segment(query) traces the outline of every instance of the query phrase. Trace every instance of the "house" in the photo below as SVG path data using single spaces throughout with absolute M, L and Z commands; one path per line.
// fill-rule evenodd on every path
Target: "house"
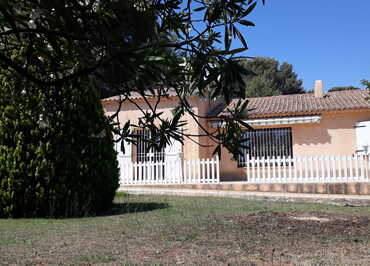
M 178 141 L 160 151 L 146 151 L 144 142 L 139 141 L 135 147 L 125 144 L 127 152 L 124 154 L 118 149 L 122 174 L 128 178 L 123 183 L 160 183 L 194 183 L 232 181 L 242 181 L 254 183 L 285 182 L 336 182 L 370 180 L 370 166 L 368 158 L 370 151 L 370 103 L 367 99 L 369 92 L 365 90 L 353 90 L 324 93 L 321 81 L 317 81 L 313 93 L 274 96 L 248 99 L 248 117 L 244 120 L 256 130 L 245 130 L 247 149 L 243 150 L 237 161 L 232 159 L 232 155 L 226 150 L 222 150 L 221 158 L 212 158 L 213 147 L 200 147 L 196 142 L 208 146 L 212 146 L 209 137 L 194 137 L 194 141 L 186 139 L 183 146 Z M 147 102 L 137 94 L 132 94 L 129 101 L 123 104 L 119 116 L 119 122 L 123 124 L 128 120 L 136 124 L 142 114 L 139 109 L 149 110 L 148 104 L 155 104 L 156 98 L 149 98 Z M 203 117 L 212 117 L 227 114 L 226 110 L 234 108 L 236 99 L 227 106 L 193 95 L 188 99 L 195 113 Z M 202 134 L 201 126 L 208 129 L 217 126 L 217 120 L 211 118 L 198 119 L 199 125 L 188 115 L 184 117 L 189 123 L 183 128 L 189 133 L 196 135 Z M 169 91 L 168 96 L 159 101 L 158 108 L 164 117 L 172 116 L 171 111 L 179 103 L 175 93 Z M 101 100 L 106 115 L 110 115 L 118 110 L 118 95 Z M 149 137 L 149 132 L 137 132 L 142 138 Z

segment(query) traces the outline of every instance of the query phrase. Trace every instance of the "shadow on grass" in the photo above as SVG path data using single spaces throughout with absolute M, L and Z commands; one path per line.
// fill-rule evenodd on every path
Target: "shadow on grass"
M 147 202 L 132 202 L 128 203 L 114 203 L 112 208 L 108 211 L 103 213 L 101 213 L 97 216 L 105 216 L 120 215 L 130 213 L 146 212 L 161 209 L 168 208 L 169 204 L 165 203 Z

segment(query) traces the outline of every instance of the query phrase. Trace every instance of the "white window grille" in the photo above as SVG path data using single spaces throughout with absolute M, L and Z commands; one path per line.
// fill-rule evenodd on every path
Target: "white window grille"
M 247 167 L 249 162 L 247 158 L 274 158 L 291 157 L 293 156 L 292 139 L 292 133 L 290 127 L 283 128 L 276 128 L 258 129 L 251 131 L 244 131 L 244 140 L 241 146 L 241 153 L 238 158 L 238 167 Z
M 141 163 L 157 163 L 154 167 L 154 171 L 155 175 L 152 177 L 155 179 L 163 179 L 165 176 L 165 165 L 163 164 L 165 160 L 165 149 L 163 146 L 160 150 L 156 150 L 154 147 L 150 147 L 150 142 L 152 137 L 150 130 L 136 130 L 137 137 L 136 154 L 136 162 Z M 141 174 L 140 178 L 144 178 L 145 175 L 147 175 L 146 171 L 149 171 L 145 165 L 142 165 L 140 170 Z

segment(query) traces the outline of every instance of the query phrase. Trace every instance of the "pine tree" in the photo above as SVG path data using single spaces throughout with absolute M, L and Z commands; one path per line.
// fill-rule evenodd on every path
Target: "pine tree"
M 246 69 L 254 74 L 254 76 L 249 76 L 245 79 L 246 87 L 246 97 L 256 97 L 269 96 L 283 94 L 289 94 L 304 93 L 302 85 L 302 80 L 298 80 L 298 75 L 293 70 L 293 66 L 285 62 L 281 64 L 275 59 L 266 57 L 256 57 L 252 59 L 240 61 L 241 63 Z

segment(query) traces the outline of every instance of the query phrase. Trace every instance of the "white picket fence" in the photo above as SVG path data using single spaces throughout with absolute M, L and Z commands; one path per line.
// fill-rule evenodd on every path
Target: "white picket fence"
M 220 182 L 220 177 L 219 160 L 217 157 L 210 159 L 203 159 L 183 160 L 180 158 L 176 160 L 159 162 L 120 162 L 120 185 L 140 185 L 163 184 L 195 184 L 218 183 Z
M 245 165 L 245 169 L 248 177 L 247 183 L 308 183 L 361 182 L 370 182 L 370 163 L 369 156 L 363 155 L 354 155 L 350 156 L 303 156 L 275 158 L 247 158 Z

